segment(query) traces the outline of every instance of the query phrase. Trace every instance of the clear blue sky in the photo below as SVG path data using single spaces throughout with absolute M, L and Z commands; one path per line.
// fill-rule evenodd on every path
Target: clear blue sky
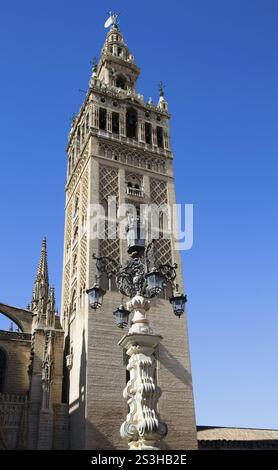
M 176 189 L 178 202 L 194 203 L 195 220 L 193 249 L 183 254 L 183 264 L 188 302 L 189 329 L 197 420 L 199 424 L 214 425 L 277 427 L 277 336 L 278 318 L 277 283 L 278 259 L 277 250 L 278 228 L 277 217 L 278 33 L 278 2 L 274 0 L 244 0 L 126 1 L 60 0 L 36 1 L 2 0 L 1 5 L 0 32 L 1 122 L 1 165 L 0 298 L 2 302 L 25 306 L 30 299 L 43 236 L 48 236 L 49 266 L 51 282 L 55 284 L 60 301 L 64 214 L 64 189 L 66 165 L 65 149 L 72 113 L 79 109 L 84 95 L 77 90 L 87 88 L 90 72 L 90 59 L 100 52 L 106 33 L 103 27 L 109 9 L 122 10 L 121 27 L 128 44 L 142 70 L 137 89 L 147 97 L 158 99 L 157 81 L 164 80 L 172 118 L 171 135 L 175 158 Z

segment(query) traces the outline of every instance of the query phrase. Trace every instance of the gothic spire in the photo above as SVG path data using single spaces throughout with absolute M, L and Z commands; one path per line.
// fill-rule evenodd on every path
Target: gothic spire
M 49 286 L 48 272 L 47 253 L 46 238 L 44 238 L 42 244 L 41 254 L 39 263 L 35 282 L 34 287 L 32 300 L 32 304 L 31 311 L 38 310 L 42 315 L 45 311 L 47 303 Z
M 41 255 L 37 273 L 37 280 L 38 278 L 42 279 L 43 278 L 48 284 L 48 271 L 47 254 L 46 237 L 43 238 L 42 244 Z

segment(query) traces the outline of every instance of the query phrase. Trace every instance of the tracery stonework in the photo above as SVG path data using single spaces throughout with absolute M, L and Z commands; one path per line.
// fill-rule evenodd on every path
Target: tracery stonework
M 160 173 L 166 173 L 166 166 L 164 158 L 141 150 L 131 149 L 127 147 L 123 146 L 119 146 L 114 143 L 109 145 L 107 142 L 99 142 L 99 155 L 108 159 L 117 160 L 124 164 L 139 168 L 151 170 Z

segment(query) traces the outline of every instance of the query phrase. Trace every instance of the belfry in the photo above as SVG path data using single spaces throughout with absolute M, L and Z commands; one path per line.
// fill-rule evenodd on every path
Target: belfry
M 63 328 L 65 332 L 65 361 L 63 399 L 69 406 L 69 440 L 71 449 L 125 449 L 127 445 L 120 435 L 120 427 L 127 414 L 126 402 L 122 395 L 128 377 L 125 371 L 128 357 L 118 345 L 123 333 L 114 326 L 113 311 L 122 303 L 122 297 L 114 283 L 102 277 L 99 281 L 106 290 L 105 301 L 102 307 L 96 311 L 89 308 L 86 290 L 94 284 L 96 271 L 93 255 L 111 257 L 121 266 L 127 261 L 127 241 L 117 236 L 92 237 L 92 222 L 89 207 L 99 204 L 106 212 L 110 197 L 114 197 L 117 207 L 121 204 L 132 204 L 139 214 L 141 204 L 168 205 L 172 207 L 175 203 L 175 193 L 170 140 L 168 103 L 165 98 L 162 84 L 160 84 L 160 96 L 156 106 L 151 98 L 147 103 L 135 87 L 140 71 L 124 39 L 114 15 L 99 60 L 94 62 L 88 90 L 80 110 L 73 120 L 67 148 L 68 156 L 63 273 L 62 307 L 61 312 Z M 152 300 L 151 320 L 156 332 L 164 338 L 155 351 L 156 365 L 156 380 L 163 393 L 159 401 L 159 415 L 167 425 L 168 433 L 163 442 L 166 449 L 197 449 L 197 440 L 186 319 L 185 315 L 179 319 L 173 315 L 172 308 L 165 293 Z M 177 283 L 182 287 L 181 262 L 179 252 L 175 250 L 173 236 L 161 237 L 156 242 L 156 250 L 159 263 L 172 265 L 177 262 Z

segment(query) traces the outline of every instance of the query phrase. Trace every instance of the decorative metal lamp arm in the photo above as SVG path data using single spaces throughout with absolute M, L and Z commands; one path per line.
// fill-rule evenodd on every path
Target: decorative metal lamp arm
M 107 256 L 97 257 L 94 253 L 92 258 L 96 260 L 96 267 L 99 273 L 106 273 L 108 278 L 109 285 L 109 289 L 111 289 L 111 282 L 112 276 L 117 274 L 117 273 L 121 267 L 122 266 L 118 265 L 114 259 L 110 257 Z

